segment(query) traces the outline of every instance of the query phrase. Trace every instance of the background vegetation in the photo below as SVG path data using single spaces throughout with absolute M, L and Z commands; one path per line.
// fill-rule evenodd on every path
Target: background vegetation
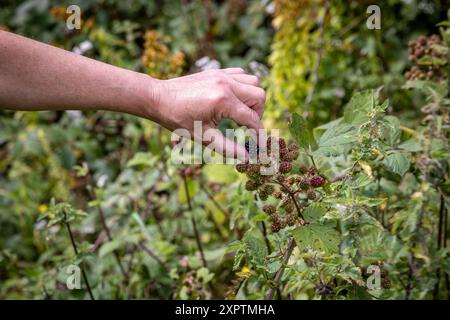
M 246 177 L 229 166 L 178 167 L 170 164 L 170 133 L 153 123 L 127 115 L 104 112 L 0 112 L 0 297 L 12 299 L 133 299 L 281 298 L 286 299 L 446 299 L 450 297 L 448 237 L 449 175 L 449 59 L 448 2 L 433 0 L 377 0 L 382 16 L 380 31 L 366 28 L 368 1 L 258 0 L 101 1 L 3 0 L 0 9 L 0 29 L 7 30 L 122 67 L 133 69 L 164 79 L 214 67 L 240 66 L 261 77 L 269 95 L 264 120 L 267 128 L 281 128 L 281 135 L 299 144 L 300 157 L 294 161 L 291 173 L 277 178 L 290 178 L 294 186 L 304 167 L 314 167 L 327 182 L 316 190 L 314 199 L 297 194 L 298 212 L 310 223 L 304 226 L 297 222 L 280 230 L 271 230 L 271 218 L 261 210 L 266 203 L 286 212 L 285 201 L 245 190 Z M 82 7 L 82 30 L 66 31 L 66 6 L 75 3 Z M 74 263 L 83 269 L 82 290 L 67 290 L 67 267 Z M 375 265 L 381 268 L 382 288 L 373 290 L 367 286 L 368 266 Z M 221 129 L 235 125 L 224 121 Z M 86 40 L 93 46 L 85 50 Z

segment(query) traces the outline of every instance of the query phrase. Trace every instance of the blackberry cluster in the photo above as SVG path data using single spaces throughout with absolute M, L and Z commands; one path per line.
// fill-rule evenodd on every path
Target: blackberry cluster
M 271 197 L 278 200 L 277 206 L 270 204 L 266 204 L 261 208 L 269 217 L 272 224 L 271 226 L 272 232 L 277 232 L 286 227 L 306 223 L 303 219 L 302 212 L 305 203 L 309 201 L 317 201 L 321 195 L 316 189 L 322 187 L 326 182 L 325 178 L 319 174 L 315 167 L 300 166 L 297 172 L 293 172 L 293 161 L 297 160 L 299 156 L 299 147 L 294 143 L 288 146 L 283 138 L 278 139 L 274 137 L 269 137 L 266 146 L 268 155 L 271 159 L 271 163 L 265 164 L 259 162 L 255 163 L 243 163 L 236 165 L 236 170 L 247 175 L 248 179 L 245 185 L 246 191 L 253 191 L 257 192 L 259 199 L 265 201 Z M 276 160 L 278 167 L 278 171 L 273 174 L 268 174 L 261 170 L 265 167 L 270 167 Z M 258 153 L 261 147 L 257 147 L 251 143 L 245 145 L 250 154 L 255 151 Z M 278 144 L 279 155 L 271 152 L 272 143 L 275 147 Z
M 440 65 L 435 65 L 427 63 L 426 64 L 421 62 L 421 58 L 428 56 L 446 61 L 448 65 L 448 55 L 437 47 L 442 46 L 443 42 L 439 35 L 434 34 L 429 37 L 421 36 L 414 40 L 412 40 L 408 43 L 409 51 L 408 59 L 412 64 L 411 69 L 405 73 L 405 78 L 408 80 L 433 80 L 437 81 L 442 80 L 445 76 Z

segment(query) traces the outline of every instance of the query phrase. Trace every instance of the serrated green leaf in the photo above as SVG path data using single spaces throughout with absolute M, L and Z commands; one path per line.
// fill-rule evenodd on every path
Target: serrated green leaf
M 408 170 L 410 166 L 410 162 L 409 157 L 408 157 L 403 153 L 399 152 L 395 152 L 388 155 L 383 162 L 387 169 L 392 172 L 400 175 L 404 175 Z
M 304 226 L 299 226 L 291 231 L 296 241 L 298 247 L 302 250 L 308 248 L 319 251 L 329 254 L 338 252 L 340 240 L 338 231 L 331 226 L 323 225 L 314 222 Z
M 366 90 L 368 91 L 359 92 L 354 95 L 344 108 L 344 113 L 343 122 L 351 124 L 358 126 L 368 121 L 369 117 L 369 113 L 373 105 L 378 104 L 378 91 L 372 90 Z
M 320 138 L 319 143 L 319 148 L 329 147 L 333 147 L 350 143 L 357 141 L 356 132 L 353 126 L 349 124 L 345 123 L 343 124 L 339 124 L 335 126 L 328 128 Z

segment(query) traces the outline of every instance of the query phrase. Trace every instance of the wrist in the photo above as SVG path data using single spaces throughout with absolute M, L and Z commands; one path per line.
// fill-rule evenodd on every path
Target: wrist
M 151 77 L 145 74 L 136 72 L 131 72 L 130 76 L 126 84 L 125 83 L 126 96 L 119 111 L 124 112 L 155 121 L 159 121 L 159 115 L 162 81 Z

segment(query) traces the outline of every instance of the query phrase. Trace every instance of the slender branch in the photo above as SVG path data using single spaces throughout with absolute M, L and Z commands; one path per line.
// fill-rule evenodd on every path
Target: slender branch
M 72 247 L 76 256 L 78 256 L 79 252 L 76 244 L 74 238 L 69 222 L 67 222 L 66 214 L 64 212 L 65 221 L 64 223 L 66 226 L 70 239 Z M 80 268 L 82 273 L 82 276 L 84 280 L 91 300 L 95 300 L 87 277 L 86 273 L 82 264 L 80 264 Z
M 266 225 L 264 221 L 261 221 L 262 229 L 261 231 L 263 235 L 268 252 L 268 254 L 271 254 L 272 250 L 270 243 L 267 236 L 267 232 Z
M 204 267 L 207 267 L 207 265 L 201 241 L 196 222 L 192 208 L 191 198 L 189 193 L 187 181 L 186 177 L 184 175 L 182 176 L 184 183 L 184 187 L 188 204 L 188 206 L 191 216 L 191 221 L 197 245 L 198 248 L 201 256 L 202 263 Z
M 154 259 L 168 272 L 169 270 L 168 266 L 149 248 L 142 242 L 141 241 L 138 245 L 141 249 L 151 257 Z M 131 261 L 130 259 L 130 264 L 129 268 L 131 268 Z
M 275 282 L 275 286 L 270 289 L 266 295 L 266 300 L 272 300 L 275 292 L 278 287 L 284 272 L 286 266 L 288 262 L 294 248 L 296 244 L 294 238 L 291 238 L 289 241 L 288 246 L 283 256 L 282 261 L 282 265 L 280 268 L 277 272 L 273 280 Z
M 204 191 L 207 196 L 213 203 L 217 208 L 220 211 L 224 214 L 227 219 L 229 219 L 230 215 L 230 213 L 222 207 L 220 203 L 215 199 L 203 184 L 204 183 L 200 183 L 200 188 Z

